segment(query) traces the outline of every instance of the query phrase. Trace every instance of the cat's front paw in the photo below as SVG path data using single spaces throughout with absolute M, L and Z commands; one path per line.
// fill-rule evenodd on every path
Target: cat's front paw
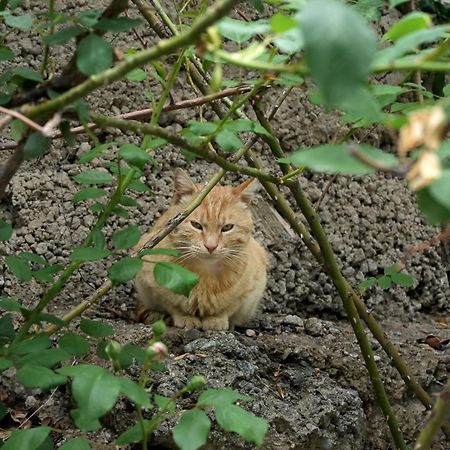
M 180 328 L 185 328 L 189 329 L 196 328 L 201 328 L 202 324 L 199 318 L 195 317 L 196 316 L 191 316 L 173 315 L 173 318 L 174 326 Z
M 228 330 L 229 328 L 229 321 L 227 316 L 223 317 L 208 317 L 203 319 L 202 322 L 202 326 L 203 330 L 217 330 L 215 331 Z

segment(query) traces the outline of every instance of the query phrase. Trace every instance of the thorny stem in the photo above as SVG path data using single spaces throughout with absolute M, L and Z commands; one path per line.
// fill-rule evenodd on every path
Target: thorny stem
M 439 429 L 445 422 L 446 418 L 450 411 L 450 379 L 443 391 L 438 397 L 431 413 L 430 419 L 420 433 L 420 434 L 415 443 L 413 450 L 428 450 L 431 448 L 432 442 L 435 436 L 439 431 Z
M 338 291 L 361 350 L 374 390 L 377 400 L 387 420 L 394 441 L 398 449 L 406 450 L 406 446 L 394 412 L 390 404 L 374 358 L 374 354 L 355 305 L 351 297 L 348 283 L 341 273 L 334 252 L 316 213 L 297 180 L 291 180 L 287 184 L 296 202 L 311 228 L 312 234 L 318 243 L 323 259 L 323 265 Z M 263 135 L 275 158 L 284 158 L 285 154 L 267 119 L 256 103 L 254 108 L 258 119 L 263 127 L 269 132 L 270 136 Z M 287 164 L 278 163 L 284 174 L 288 173 L 292 170 Z
M 150 0 L 150 1 L 161 19 L 166 25 L 170 30 L 174 36 L 178 34 L 178 33 L 177 29 L 172 21 L 167 14 L 165 10 L 158 0 Z

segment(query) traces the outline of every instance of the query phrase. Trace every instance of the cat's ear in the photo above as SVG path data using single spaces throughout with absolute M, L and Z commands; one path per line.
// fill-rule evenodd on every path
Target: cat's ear
M 233 189 L 233 193 L 241 199 L 245 204 L 250 204 L 253 197 L 255 193 L 258 189 L 258 185 L 253 178 L 245 181 Z
M 199 190 L 198 188 L 185 171 L 179 168 L 177 168 L 175 172 L 174 183 L 174 199 L 173 197 L 174 204 L 178 204 L 185 198 L 190 196 Z

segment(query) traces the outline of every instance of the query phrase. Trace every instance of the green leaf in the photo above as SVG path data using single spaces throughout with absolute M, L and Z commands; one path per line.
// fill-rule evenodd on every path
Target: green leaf
M 101 425 L 98 419 L 110 410 L 114 406 L 120 391 L 120 379 L 111 374 L 101 367 L 90 365 L 80 365 L 65 367 L 57 370 L 63 375 L 73 377 L 72 388 L 72 394 L 79 407 L 70 412 L 78 428 L 84 432 L 94 431 L 100 428 Z
M 384 4 L 384 0 L 358 0 L 354 5 L 353 3 L 353 8 L 362 16 L 369 21 L 379 21 L 381 14 L 380 9 Z
M 173 429 L 173 437 L 175 442 L 181 450 L 196 450 L 203 446 L 207 441 L 208 434 L 210 430 L 211 424 L 210 420 L 206 414 L 200 409 L 195 408 L 183 413 L 177 425 Z
M 145 165 L 150 159 L 150 155 L 139 147 L 134 144 L 129 143 L 121 146 L 119 150 L 119 155 L 128 163 L 133 166 L 137 166 L 138 168 L 142 169 Z
M 297 26 L 297 23 L 292 17 L 286 16 L 280 13 L 275 13 L 271 18 L 271 22 L 270 20 L 272 31 L 276 33 L 283 33 Z
M 217 128 L 216 124 L 212 122 L 208 122 L 190 121 L 188 124 L 188 128 L 196 135 L 202 136 L 206 136 L 211 134 L 214 133 Z
M 268 430 L 268 423 L 261 418 L 257 417 L 238 406 L 233 404 L 222 404 L 215 407 L 215 412 L 216 420 L 223 429 L 228 432 L 235 432 L 237 433 L 248 442 L 252 442 L 258 445 L 261 445 Z
M 120 366 L 125 369 L 129 367 L 135 361 L 139 363 L 143 363 L 146 359 L 146 355 L 145 350 L 135 345 L 131 344 L 127 344 L 122 347 L 119 357 Z
M 73 197 L 72 202 L 76 204 L 87 199 L 93 199 L 102 197 L 108 194 L 104 189 L 96 188 L 85 188 L 75 193 Z
M 285 53 L 290 54 L 298 52 L 303 49 L 304 45 L 304 40 L 303 35 L 300 28 L 296 27 L 289 30 L 280 35 L 277 35 L 274 40 L 275 44 L 281 52 Z
M 101 337 L 105 337 L 113 335 L 114 331 L 113 327 L 109 324 L 99 321 L 82 318 L 80 322 L 80 328 L 82 331 L 90 336 L 98 338 Z
M 392 282 L 399 285 L 406 287 L 412 287 L 414 283 L 414 279 L 409 275 L 401 272 L 398 272 L 391 275 Z
M 130 81 L 136 82 L 140 82 L 146 79 L 147 75 L 147 73 L 142 69 L 138 68 L 128 72 L 125 76 L 125 78 Z
M 93 231 L 92 229 L 92 240 L 95 248 L 104 248 L 105 244 L 105 238 L 103 233 L 101 229 L 97 227 L 94 227 Z
M 51 144 L 51 138 L 44 136 L 38 132 L 33 132 L 28 138 L 24 146 L 23 150 L 24 158 L 27 160 L 35 159 L 45 154 L 50 150 Z
M 54 45 L 62 45 L 66 43 L 71 39 L 77 36 L 83 32 L 83 29 L 79 27 L 71 27 L 69 28 L 63 29 L 50 35 L 44 36 L 43 40 L 44 44 L 51 46 Z
M 114 142 L 106 142 L 108 143 L 101 144 L 87 151 L 81 155 L 77 162 L 80 164 L 85 164 L 105 154 L 105 150 L 114 145 L 116 143 Z
M 370 288 L 376 284 L 377 284 L 378 279 L 374 277 L 370 277 L 359 284 L 358 287 L 359 288 L 363 290 L 369 289 Z
M 16 119 L 12 121 L 10 126 L 11 130 L 11 138 L 17 142 L 21 140 L 28 128 L 28 126 L 23 122 L 17 119 Z
M 383 289 L 388 289 L 391 285 L 392 283 L 391 276 L 387 275 L 385 275 L 377 279 L 378 285 Z
M 371 64 L 376 50 L 376 42 L 374 33 L 362 17 L 349 6 L 343 3 L 333 0 L 317 0 L 312 2 L 308 2 L 302 11 L 299 19 L 304 39 L 305 55 L 313 77 L 317 84 L 327 104 L 338 106 L 344 102 L 351 102 L 356 87 L 360 87 L 369 73 Z
M 0 219 L 0 241 L 6 241 L 10 239 L 12 235 L 13 231 L 12 226 L 8 223 L 6 222 L 2 219 Z
M 220 405 L 227 404 L 232 404 L 236 401 L 240 400 L 243 401 L 248 401 L 252 399 L 247 396 L 241 394 L 235 391 L 230 388 L 224 388 L 222 389 L 208 389 L 203 392 L 200 396 L 197 402 L 198 406 L 207 406 L 216 407 Z
M 138 202 L 134 199 L 128 196 L 123 195 L 120 199 L 119 202 L 121 205 L 129 207 L 134 207 L 139 206 Z
M 216 24 L 221 35 L 228 39 L 236 42 L 240 44 L 246 42 L 256 34 L 261 33 L 266 33 L 271 28 L 266 20 L 261 20 L 250 22 L 225 17 Z
M 16 430 L 12 432 L 10 436 L 6 442 L 1 448 L 3 450 L 39 450 L 39 448 L 44 442 L 51 431 L 51 427 L 36 427 L 25 430 Z
M 13 362 L 11 360 L 1 357 L 0 358 L 0 371 L 6 370 L 7 369 L 13 366 Z M 0 336 L 2 336 L 1 331 L 0 332 Z
M 2 46 L 0 49 L 0 61 L 4 61 L 11 60 L 15 58 L 15 54 L 12 51 L 8 46 Z
M 158 248 L 154 248 L 150 249 L 145 249 L 140 251 L 139 253 L 139 257 L 141 257 L 147 255 L 163 255 L 176 256 L 180 256 L 180 252 L 179 251 L 174 249 Z
M 91 448 L 87 441 L 81 438 L 76 438 L 66 442 L 60 447 L 59 446 L 59 450 L 90 450 Z
M 176 405 L 174 401 L 173 402 L 171 398 L 156 394 L 155 393 L 154 400 L 155 403 L 161 411 L 165 411 L 174 412 L 176 409 Z
M 47 264 L 46 259 L 41 256 L 31 252 L 20 252 L 18 256 L 22 259 L 27 260 L 25 261 L 33 262 L 37 264 L 46 266 Z
M 119 436 L 116 441 L 116 445 L 123 445 L 131 443 L 137 443 L 142 441 L 143 437 L 141 424 L 142 423 L 138 422 Z M 143 425 L 146 430 L 147 434 L 148 435 L 152 433 L 160 422 L 160 419 L 153 419 L 151 420 L 143 420 Z
M 199 280 L 199 276 L 197 274 L 190 271 L 179 265 L 168 262 L 157 262 L 154 267 L 154 276 L 157 283 L 169 289 L 173 292 L 188 297 L 190 292 L 197 284 Z
M 249 0 L 249 3 L 260 13 L 264 13 L 264 5 L 262 1 L 263 0 Z
M 12 298 L 1 297 L 0 300 L 0 309 L 1 309 L 12 312 L 20 312 L 21 308 L 22 308 L 20 304 L 16 299 Z
M 63 349 L 59 348 L 50 348 L 38 352 L 34 352 L 24 356 L 20 361 L 20 366 L 24 366 L 28 365 L 35 366 L 42 366 L 48 368 L 52 367 L 59 362 L 71 359 L 71 355 Z
M 305 167 L 316 171 L 352 175 L 363 175 L 375 172 L 375 170 L 356 159 L 350 153 L 346 145 L 342 144 L 328 145 L 313 147 L 295 152 L 286 158 L 279 159 L 280 162 L 284 162 L 291 163 L 299 167 Z M 397 158 L 393 155 L 386 153 L 381 150 L 367 146 L 362 145 L 357 148 L 360 153 L 376 161 L 384 164 L 388 166 L 394 166 L 398 164 Z
M 151 405 L 148 394 L 143 387 L 129 379 L 125 377 L 120 377 L 120 392 L 126 396 L 137 406 L 150 409 Z
M 114 178 L 110 173 L 102 170 L 86 170 L 77 175 L 72 178 L 79 183 L 84 184 L 103 184 L 113 182 Z
M 11 354 L 17 355 L 21 355 L 29 353 L 38 352 L 42 351 L 48 348 L 51 344 L 50 338 L 44 333 L 41 333 L 29 339 L 22 341 L 18 342 L 18 343 L 11 347 Z
M 0 317 L 0 347 L 5 339 L 1 339 L 6 337 L 6 342 L 15 337 L 14 327 L 11 314 L 7 313 Z
M 140 258 L 132 257 L 127 256 L 121 259 L 110 267 L 108 271 L 109 277 L 113 283 L 125 283 L 133 279 L 142 268 L 143 262 Z
M 5 261 L 8 268 L 19 280 L 23 282 L 29 282 L 32 278 L 32 273 L 30 268 L 29 263 L 16 256 L 6 256 Z
M 424 188 L 417 192 L 417 200 L 419 208 L 421 212 L 429 223 L 433 225 L 446 224 L 450 219 L 450 209 L 441 204 L 441 202 L 437 201 L 434 196 L 430 193 L 429 188 Z
M 138 227 L 133 225 L 118 231 L 114 234 L 112 239 L 113 245 L 116 249 L 128 249 L 132 247 L 138 243 L 140 239 L 141 235 L 140 231 Z
M 93 27 L 99 20 L 102 14 L 102 10 L 86 10 L 88 11 L 83 11 L 78 14 L 78 17 L 80 21 L 84 26 L 89 27 Z
M 107 32 L 109 31 L 119 33 L 136 27 L 142 24 L 142 20 L 125 17 L 110 18 L 102 17 L 94 26 L 95 29 Z
M 20 383 L 29 388 L 34 388 L 49 389 L 58 385 L 65 384 L 67 381 L 66 377 L 61 375 L 54 372 L 50 369 L 39 365 L 35 365 L 27 364 L 20 368 L 17 372 L 17 377 Z
M 440 178 L 431 183 L 428 188 L 430 195 L 445 208 L 450 209 L 450 169 L 444 169 Z
M 431 18 L 428 14 L 421 12 L 415 11 L 403 17 L 390 28 L 384 35 L 382 40 L 387 40 L 396 41 L 400 38 L 406 35 L 419 30 L 431 28 L 432 24 Z
M 77 56 L 76 63 L 79 70 L 84 74 L 89 75 L 93 75 L 103 71 L 109 68 L 113 61 L 113 53 L 111 44 L 98 35 L 91 33 L 80 41 L 77 48 Z
M 16 67 L 12 69 L 11 68 L 11 72 L 16 75 L 22 78 L 38 82 L 42 82 L 43 80 L 42 76 L 39 72 L 28 67 Z
M 36 280 L 42 283 L 49 283 L 53 282 L 54 276 L 57 273 L 64 269 L 64 266 L 59 264 L 55 264 L 32 272 L 33 275 Z
M 59 340 L 59 346 L 64 350 L 75 357 L 81 357 L 87 354 L 90 350 L 90 346 L 87 340 L 83 337 L 73 332 L 69 331 L 62 336 Z
M 8 410 L 4 403 L 2 402 L 0 402 L 0 421 L 5 417 L 8 411 Z
M 102 248 L 94 247 L 96 248 L 75 248 L 71 256 L 71 261 L 95 261 L 100 260 L 110 255 L 110 251 L 106 249 Z
M 244 145 L 240 138 L 234 133 L 230 129 L 224 128 L 216 137 L 216 141 L 219 146 L 225 151 L 229 152 L 236 151 L 243 147 Z
M 14 15 L 10 14 L 5 14 L 4 17 L 5 22 L 8 26 L 22 30 L 30 30 L 33 24 L 33 19 L 31 15 L 27 14 L 26 14 L 19 16 Z
M 395 8 L 395 7 L 408 1 L 409 0 L 389 0 L 390 9 L 391 8 Z

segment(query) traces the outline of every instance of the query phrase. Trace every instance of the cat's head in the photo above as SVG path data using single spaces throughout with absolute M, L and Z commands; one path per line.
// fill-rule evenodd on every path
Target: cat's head
M 229 186 L 215 186 L 202 202 L 187 219 L 176 228 L 172 234 L 173 241 L 178 250 L 183 254 L 182 258 L 187 262 L 191 259 L 200 259 L 211 262 L 222 260 L 231 263 L 239 261 L 242 257 L 242 250 L 251 238 L 253 230 L 253 221 L 249 207 L 255 186 L 252 180 L 248 180 L 235 187 Z M 174 203 L 183 208 L 193 200 L 201 189 L 201 185 L 195 184 L 183 170 L 177 169 L 175 174 L 174 187 Z

